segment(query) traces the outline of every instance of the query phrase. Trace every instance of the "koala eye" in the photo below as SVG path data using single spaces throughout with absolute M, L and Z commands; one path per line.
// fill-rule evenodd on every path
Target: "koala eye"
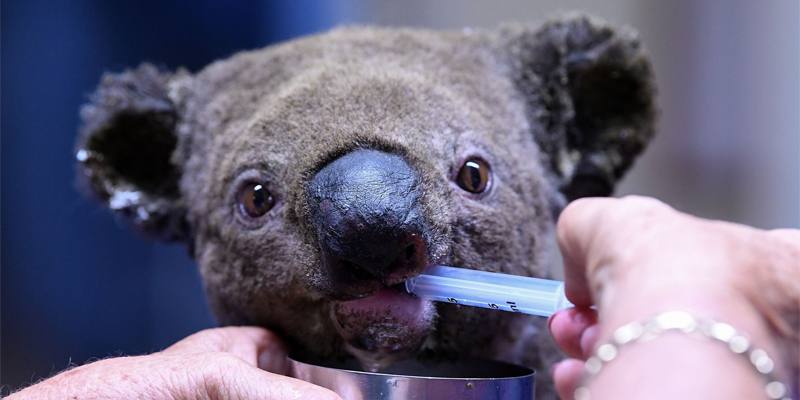
M 238 194 L 237 199 L 239 212 L 245 217 L 256 218 L 263 216 L 275 205 L 275 198 L 268 190 L 264 184 L 256 182 L 249 182 L 242 186 Z
M 479 158 L 470 158 L 463 163 L 456 177 L 456 182 L 462 189 L 471 193 L 479 194 L 483 192 L 487 189 L 489 184 L 491 171 L 489 165 L 483 160 Z

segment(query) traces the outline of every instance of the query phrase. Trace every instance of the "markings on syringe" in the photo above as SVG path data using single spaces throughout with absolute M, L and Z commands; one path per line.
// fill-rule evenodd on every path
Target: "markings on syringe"
M 511 310 L 515 312 L 519 312 L 519 311 L 515 302 L 509 301 L 507 303 L 511 309 Z
M 448 302 L 458 304 L 458 303 L 457 299 L 453 298 L 454 297 L 451 297 L 447 298 L 447 300 Z
M 515 302 L 511 301 L 510 301 L 505 302 L 509 305 L 510 311 L 516 312 L 520 312 Z M 488 307 L 492 309 L 500 309 L 500 305 L 493 303 L 487 303 Z

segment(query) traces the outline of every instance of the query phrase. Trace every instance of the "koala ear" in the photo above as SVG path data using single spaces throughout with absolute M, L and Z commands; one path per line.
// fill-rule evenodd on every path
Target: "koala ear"
M 590 196 L 606 196 L 612 193 L 615 184 L 623 175 L 654 134 L 656 112 L 654 103 L 655 87 L 652 68 L 635 33 L 627 29 L 614 29 L 603 22 L 589 17 L 573 15 L 550 22 L 535 30 L 519 27 L 506 29 L 502 35 L 507 41 L 515 81 L 527 101 L 529 119 L 539 146 L 562 192 L 568 200 Z
M 145 232 L 166 240 L 182 240 L 187 238 L 188 231 L 185 219 L 185 209 L 178 186 L 182 168 L 173 157 L 177 146 L 176 126 L 178 119 L 177 108 L 168 95 L 168 85 L 175 75 L 162 72 L 147 63 L 135 69 L 116 74 L 105 74 L 89 103 L 80 110 L 83 123 L 77 146 L 76 157 L 79 163 L 79 178 L 112 210 L 130 220 Z

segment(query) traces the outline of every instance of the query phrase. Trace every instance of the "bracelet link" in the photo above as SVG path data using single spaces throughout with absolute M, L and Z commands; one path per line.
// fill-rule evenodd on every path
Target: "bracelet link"
M 765 393 L 770 400 L 790 400 L 787 386 L 781 382 L 773 374 L 776 365 L 773 360 L 764 349 L 752 347 L 748 338 L 740 334 L 732 325 L 710 319 L 697 318 L 688 312 L 680 310 L 661 312 L 643 322 L 632 322 L 619 327 L 613 332 L 611 341 L 599 345 L 592 356 L 587 359 L 584 365 L 584 374 L 582 382 L 573 393 L 576 400 L 590 400 L 588 381 L 602 371 L 604 365 L 614 360 L 624 346 L 634 343 L 653 340 L 668 332 L 673 332 L 701 336 L 723 344 L 732 352 L 744 357 L 753 367 L 757 373 L 763 376 L 766 380 Z

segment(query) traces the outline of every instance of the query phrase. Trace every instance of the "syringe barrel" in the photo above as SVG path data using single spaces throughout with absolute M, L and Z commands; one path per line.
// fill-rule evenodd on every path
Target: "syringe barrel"
M 563 282 L 559 281 L 527 277 L 444 266 L 436 266 L 430 268 L 420 275 L 406 280 L 407 291 L 423 298 L 438 301 L 543 316 L 549 316 L 561 309 L 573 306 L 564 296 Z

